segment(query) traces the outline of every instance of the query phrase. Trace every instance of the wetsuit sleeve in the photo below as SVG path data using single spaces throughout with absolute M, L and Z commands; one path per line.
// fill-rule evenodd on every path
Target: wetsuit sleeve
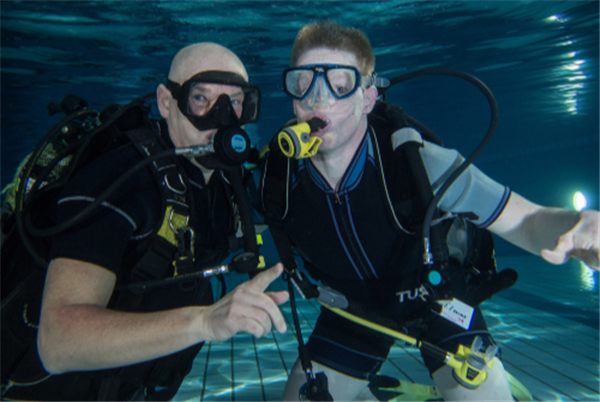
M 107 200 L 79 224 L 52 238 L 52 246 L 49 258 L 54 259 L 60 257 L 74 259 L 99 265 L 119 275 L 124 257 L 133 245 L 134 240 L 148 235 L 153 228 L 160 210 L 160 201 L 153 177 L 141 170 L 122 186 L 118 187 Z M 69 181 L 63 190 L 57 202 L 57 222 L 65 222 L 85 208 L 112 183 L 128 170 L 128 167 L 137 161 L 137 151 L 125 149 L 102 156 L 97 160 L 86 166 Z
M 86 223 L 54 237 L 52 242 L 51 259 L 62 257 L 92 263 L 103 267 L 117 274 L 128 242 L 135 228 L 131 218 L 122 210 L 111 204 L 106 204 L 98 208 L 102 209 L 84 222 Z M 58 207 L 60 221 L 65 221 L 88 205 L 91 201 L 63 198 Z
M 500 214 L 504 208 L 510 196 L 510 189 L 498 183 L 487 176 L 472 164 L 457 179 L 444 194 L 439 204 L 440 208 L 444 211 L 457 213 L 466 212 L 474 212 L 479 217 L 472 222 L 482 228 L 489 226 Z M 447 149 L 425 141 L 420 151 L 429 178 L 434 192 L 436 193 L 452 173 L 457 169 L 464 159 L 456 150 Z

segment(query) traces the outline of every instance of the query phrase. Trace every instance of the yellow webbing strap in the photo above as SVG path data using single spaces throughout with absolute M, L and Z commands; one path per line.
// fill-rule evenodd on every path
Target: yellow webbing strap
M 265 256 L 259 255 L 259 261 L 257 267 L 257 269 L 262 269 L 266 267 L 266 263 L 264 257 Z M 261 234 L 258 234 L 257 232 L 256 236 L 257 246 L 260 247 L 263 245 L 263 240 Z
M 173 206 L 167 206 L 163 220 L 163 222 L 157 234 L 162 237 L 172 244 L 177 247 L 178 243 L 175 231 L 186 226 L 187 225 L 188 215 L 182 215 L 173 211 Z

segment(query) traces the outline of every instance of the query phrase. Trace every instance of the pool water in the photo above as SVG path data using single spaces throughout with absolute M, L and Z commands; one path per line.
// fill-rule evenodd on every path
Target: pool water
M 46 105 L 72 93 L 85 98 L 93 109 L 100 110 L 112 103 L 123 104 L 155 90 L 158 83 L 165 82 L 171 59 L 179 48 L 197 41 L 216 41 L 234 50 L 245 63 L 252 83 L 261 87 L 263 98 L 260 122 L 246 127 L 255 147 L 262 147 L 292 115 L 291 102 L 281 90 L 281 73 L 288 64 L 291 45 L 300 26 L 315 19 L 329 19 L 364 30 L 377 53 L 377 75 L 390 78 L 418 69 L 436 67 L 460 70 L 478 77 L 493 93 L 500 109 L 500 121 L 493 141 L 475 163 L 483 172 L 529 199 L 545 205 L 573 208 L 574 193 L 583 193 L 589 208 L 599 209 L 599 63 L 599 2 L 587 1 L 220 1 L 80 1 L 0 1 L 1 45 L 1 187 L 10 181 L 18 164 L 60 116 L 49 116 Z M 490 328 L 502 347 L 507 369 L 529 389 L 536 400 L 599 400 L 598 303 L 598 275 L 574 260 L 557 268 L 499 239 L 496 251 L 499 269 L 512 267 L 521 274 L 517 285 L 483 304 Z M 206 344 L 175 400 L 278 400 L 297 353 L 288 304 L 284 308 L 290 331 L 257 340 L 248 335 L 238 335 L 229 342 Z M 388 90 L 388 99 L 433 130 L 448 145 L 466 155 L 473 151 L 488 129 L 490 118 L 489 106 L 484 96 L 466 81 L 447 76 L 429 76 L 406 81 Z M 381 371 L 406 381 L 433 384 L 415 350 L 398 343 Z M 313 302 L 299 301 L 301 323 L 306 338 L 319 311 Z M 229 289 L 246 277 L 228 275 Z M 267 245 L 267 260 L 272 263 L 279 259 Z

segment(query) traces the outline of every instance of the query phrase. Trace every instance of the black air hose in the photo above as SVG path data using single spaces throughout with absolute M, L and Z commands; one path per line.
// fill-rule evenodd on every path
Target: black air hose
M 229 170 L 229 176 L 234 194 L 235 200 L 238 206 L 243 232 L 245 253 L 244 258 L 240 258 L 234 259 L 236 272 L 250 273 L 257 268 L 259 261 L 259 255 L 254 226 L 254 222 L 252 218 L 253 212 L 250 200 L 242 181 L 241 168 L 236 167 Z
M 460 71 L 442 68 L 430 68 L 416 71 L 401 75 L 390 80 L 390 85 L 386 88 L 379 88 L 379 91 L 385 100 L 385 91 L 397 83 L 417 77 L 427 75 L 449 75 L 458 77 L 466 80 L 475 85 L 486 97 L 490 105 L 491 111 L 491 119 L 488 131 L 478 146 L 450 176 L 441 187 L 431 201 L 428 207 L 423 225 L 423 237 L 427 242 L 430 237 L 430 229 L 434 213 L 441 198 L 458 177 L 467 169 L 489 144 L 496 130 L 499 118 L 497 103 L 492 93 L 486 85 L 474 76 Z M 410 122 L 414 124 L 414 119 L 411 118 Z

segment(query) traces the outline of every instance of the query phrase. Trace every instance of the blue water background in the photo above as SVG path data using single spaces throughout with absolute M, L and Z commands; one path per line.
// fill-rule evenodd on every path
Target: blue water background
M 494 140 L 476 162 L 485 173 L 529 199 L 542 204 L 572 208 L 572 193 L 582 190 L 592 208 L 598 209 L 599 179 L 598 55 L 599 2 L 593 1 L 285 1 L 207 1 L 185 2 L 170 1 L 0 2 L 1 44 L 1 186 L 10 181 L 19 162 L 60 116 L 48 116 L 46 103 L 59 101 L 69 93 L 86 98 L 90 107 L 99 110 L 112 103 L 125 103 L 156 89 L 157 83 L 165 82 L 171 59 L 179 48 L 197 41 L 216 41 L 234 50 L 246 65 L 252 82 L 260 86 L 263 94 L 261 120 L 247 129 L 257 147 L 264 145 L 291 116 L 291 102 L 281 90 L 281 73 L 288 63 L 291 45 L 299 27 L 312 20 L 326 18 L 361 29 L 368 34 L 377 56 L 377 74 L 389 78 L 422 68 L 437 67 L 457 69 L 475 75 L 491 89 L 499 105 L 500 119 Z M 402 83 L 390 90 L 387 99 L 403 107 L 406 112 L 431 128 L 445 143 L 466 155 L 473 151 L 488 129 L 490 115 L 488 103 L 479 91 L 459 78 L 430 76 Z M 520 250 L 500 240 L 497 247 L 498 255 L 519 255 Z

